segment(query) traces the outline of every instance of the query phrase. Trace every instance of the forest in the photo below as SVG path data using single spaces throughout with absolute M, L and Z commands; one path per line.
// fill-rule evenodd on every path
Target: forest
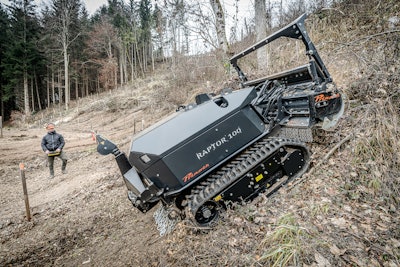
M 155 54 L 152 45 L 152 30 L 155 29 L 158 10 L 152 8 L 150 1 L 131 2 L 127 4 L 122 1 L 111 1 L 90 17 L 83 2 L 76 0 L 67 1 L 61 0 L 51 1 L 50 5 L 39 9 L 33 0 L 16 0 L 7 5 L 2 5 L 0 10 L 1 22 L 1 48 L 0 52 L 1 64 L 0 70 L 1 84 L 2 114 L 3 118 L 10 119 L 11 110 L 18 110 L 28 117 L 33 113 L 55 104 L 63 104 L 67 110 L 70 101 L 91 94 L 116 87 L 119 84 L 123 84 L 146 72 L 150 59 Z
M 2 116 L 5 120 L 0 143 L 0 266 L 255 266 L 362 266 L 391 267 L 400 266 L 400 140 L 400 4 L 398 0 L 289 0 L 285 1 L 259 0 L 250 1 L 206 0 L 125 1 L 111 0 L 93 14 L 88 14 L 83 1 L 50 0 L 48 7 L 36 7 L 33 1 L 23 0 L 1 6 L 0 65 Z M 313 140 L 307 144 L 311 152 L 309 168 L 301 177 L 293 180 L 270 196 L 262 194 L 250 202 L 226 209 L 216 227 L 199 229 L 185 219 L 178 223 L 171 233 L 161 236 L 154 219 L 155 209 L 144 213 L 133 207 L 127 196 L 127 187 L 112 155 L 103 156 L 98 153 L 91 133 L 95 131 L 113 141 L 124 152 L 130 151 L 133 138 L 175 114 L 180 105 L 190 105 L 200 93 L 219 95 L 227 87 L 239 92 L 240 81 L 229 65 L 229 59 L 304 13 L 309 13 L 304 25 L 334 82 L 344 95 L 345 110 L 332 131 L 313 131 Z M 240 65 L 251 80 L 267 72 L 290 68 L 308 54 L 302 47 L 283 38 L 274 47 L 248 58 Z M 66 140 L 65 150 L 68 155 L 68 174 L 61 174 L 61 161 L 55 162 L 55 179 L 48 179 L 48 166 L 39 141 L 45 133 L 44 124 L 53 121 Z M 20 163 L 24 163 L 32 219 L 27 219 L 19 170 Z M 290 45 L 294 45 L 294 54 L 286 53 Z
M 159 1 L 141 0 L 134 1 L 110 0 L 93 14 L 89 15 L 84 2 L 79 0 L 51 0 L 47 6 L 39 8 L 34 0 L 14 0 L 7 4 L 2 4 L 0 8 L 0 29 L 2 33 L 0 43 L 0 83 L 1 113 L 3 120 L 10 120 L 13 111 L 18 112 L 28 119 L 30 115 L 53 105 L 63 105 L 67 110 L 71 101 L 93 94 L 115 89 L 122 85 L 134 82 L 136 78 L 152 74 L 158 63 L 169 62 L 171 69 L 171 76 L 174 80 L 180 71 L 178 64 L 179 59 L 204 55 L 212 53 L 217 69 L 222 68 L 222 75 L 229 64 L 228 59 L 234 46 L 242 40 L 260 39 L 266 36 L 267 31 L 285 24 L 306 11 L 310 12 L 332 6 L 336 2 L 327 0 L 299 1 L 256 1 L 254 6 L 235 0 L 224 2 L 219 0 L 203 1 L 189 1 L 179 0 Z M 238 15 L 242 11 L 244 4 L 251 17 L 239 21 Z M 225 17 L 231 20 L 230 26 L 226 22 Z M 228 15 L 226 7 L 233 11 Z

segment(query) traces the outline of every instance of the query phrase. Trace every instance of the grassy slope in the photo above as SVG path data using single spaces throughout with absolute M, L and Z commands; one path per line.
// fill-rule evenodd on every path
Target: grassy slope
M 99 180 L 101 186 L 92 185 L 71 199 L 60 200 L 58 209 L 41 211 L 35 223 L 16 222 L 0 227 L 2 235 L 2 262 L 18 265 L 73 265 L 86 264 L 94 266 L 117 265 L 160 266 L 352 266 L 400 266 L 399 193 L 400 160 L 399 121 L 399 36 L 388 26 L 387 19 L 400 12 L 398 4 L 389 1 L 379 5 L 343 6 L 307 20 L 312 37 L 335 80 L 348 96 L 346 113 L 335 131 L 322 136 L 312 147 L 312 167 L 301 183 L 281 191 L 270 199 L 258 198 L 252 203 L 227 212 L 223 221 L 213 231 L 199 232 L 182 223 L 174 233 L 159 239 L 151 222 L 151 214 L 142 215 L 131 208 L 124 195 L 124 189 L 115 168 L 101 174 Z M 63 116 L 66 125 L 93 125 L 126 148 L 132 131 L 132 120 L 139 120 L 136 126 L 140 129 L 142 118 L 146 127 L 175 109 L 176 103 L 186 101 L 201 89 L 211 91 L 217 88 L 179 81 L 159 75 L 138 82 L 132 87 L 84 100 Z M 38 113 L 36 123 L 41 124 L 39 118 L 48 119 L 51 113 Z M 96 157 L 94 151 L 89 149 L 89 157 Z M 27 234 L 37 238 L 35 244 Z M 39 237 L 42 232 L 47 233 L 47 237 Z M 331 157 L 323 159 L 331 151 Z M 340 147 L 332 150 L 341 141 Z M 100 160 L 107 167 L 106 160 Z M 12 248 L 11 252 L 3 247 Z M 194 77 L 184 76 L 188 80 Z M 12 233 L 5 237 L 7 231 Z

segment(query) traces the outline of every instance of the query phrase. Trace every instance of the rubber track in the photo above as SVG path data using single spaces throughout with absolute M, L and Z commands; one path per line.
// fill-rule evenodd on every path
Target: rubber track
M 294 175 L 286 180 L 287 182 L 302 175 L 308 168 L 309 162 L 309 153 L 307 148 L 304 143 L 292 139 L 274 138 L 266 138 L 257 142 L 248 148 L 215 173 L 211 175 L 204 181 L 192 189 L 191 194 L 187 196 L 187 201 L 186 214 L 192 221 L 196 223 L 195 219 L 195 215 L 198 209 L 207 201 L 214 197 L 259 164 L 265 159 L 277 151 L 282 147 L 289 146 L 301 149 L 304 155 L 306 161 L 302 169 Z

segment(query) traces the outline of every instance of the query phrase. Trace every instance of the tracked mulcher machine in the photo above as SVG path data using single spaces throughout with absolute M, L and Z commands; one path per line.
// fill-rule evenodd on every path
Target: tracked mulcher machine
M 327 129 L 332 128 L 343 113 L 344 105 L 341 92 L 336 88 L 328 71 L 308 35 L 304 25 L 306 15 L 303 15 L 289 25 L 231 58 L 230 63 L 237 71 L 241 84 L 241 90 L 222 90 L 222 94 L 215 96 L 201 94 L 196 96 L 196 103 L 185 106 L 169 117 L 136 135 L 132 141 L 128 157 L 111 142 L 100 135 L 96 135 L 98 153 L 105 155 L 112 153 L 115 157 L 128 190 L 128 197 L 134 206 L 143 212 L 147 212 L 160 202 L 159 208 L 154 214 L 160 233 L 165 234 L 172 230 L 175 222 L 185 217 L 201 227 L 211 226 L 218 221 L 221 210 L 232 202 L 244 202 L 252 199 L 261 193 L 270 195 L 291 180 L 305 173 L 309 165 L 310 154 L 305 143 L 312 141 L 312 130 L 317 127 Z M 301 41 L 304 45 L 308 61 L 305 65 L 254 80 L 249 80 L 238 64 L 239 59 L 274 41 L 280 37 L 293 38 Z

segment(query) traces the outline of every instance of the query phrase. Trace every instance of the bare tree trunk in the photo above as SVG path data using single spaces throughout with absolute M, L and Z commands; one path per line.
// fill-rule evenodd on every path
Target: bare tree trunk
M 134 52 L 133 50 L 135 61 L 134 59 L 135 69 L 135 73 L 136 75 L 134 76 L 138 77 L 139 76 L 139 72 L 138 72 L 141 67 L 140 65 L 140 61 L 137 49 L 138 49 L 137 44 L 136 42 L 134 45 Z
M 55 78 L 54 71 L 52 68 L 52 80 L 51 84 L 53 85 L 51 85 L 52 91 L 52 101 L 54 107 L 55 101 Z
M 25 115 L 26 117 L 30 117 L 31 113 L 30 112 L 29 95 L 28 80 L 28 75 L 26 70 L 24 70 L 23 77 L 24 95 L 24 109 Z
M 131 53 L 131 54 L 129 58 L 131 59 L 130 65 L 131 69 L 131 81 L 133 81 L 135 77 L 136 61 L 134 53 L 134 47 L 133 43 L 130 47 Z
M 75 93 L 75 98 L 76 100 L 79 99 L 79 88 L 78 81 L 78 77 L 76 77 L 75 80 L 75 91 L 76 95 Z
M 144 69 L 142 65 L 141 59 L 141 55 L 139 54 L 138 45 L 139 44 L 135 43 L 136 49 L 135 48 L 137 63 L 138 64 L 140 69 L 142 73 L 142 76 L 144 76 Z
M 255 0 L 255 21 L 256 41 L 260 41 L 262 39 L 266 37 L 267 30 L 266 11 L 266 7 L 265 0 Z M 257 57 L 258 69 L 262 70 L 266 69 L 267 65 L 267 57 L 266 48 L 265 46 L 257 50 Z
M 222 6 L 221 1 L 219 0 L 210 0 L 210 2 L 216 21 L 216 29 L 218 41 L 219 48 L 221 48 L 225 55 L 227 55 L 229 50 L 229 45 L 226 37 L 226 33 L 225 28 L 226 28 L 224 12 Z
M 81 94 L 81 98 L 85 97 L 85 93 L 86 83 L 85 69 L 83 68 L 82 67 L 81 75 L 82 79 L 81 77 L 81 84 L 82 84 L 80 88 Z
M 119 63 L 120 61 L 120 83 L 121 85 L 124 84 L 124 74 L 123 63 L 123 59 L 124 57 L 122 51 L 123 51 L 123 47 L 120 52 Z
M 152 44 L 150 44 L 151 48 L 150 47 L 151 51 L 150 49 L 151 53 L 152 66 L 152 70 L 154 73 L 155 69 L 155 63 L 154 56 L 154 52 L 152 48 Z
M 32 110 L 33 114 L 35 112 L 34 97 L 34 89 L 33 76 L 31 79 L 31 87 L 30 85 L 31 92 L 31 96 L 32 98 L 31 97 L 32 106 Z
M 128 50 L 128 46 L 124 46 L 123 52 L 124 50 L 123 61 L 124 66 L 123 64 L 124 76 L 124 84 L 125 84 L 129 81 L 128 74 L 128 65 L 127 58 Z
M 127 70 L 127 45 L 126 45 L 123 43 L 121 43 L 120 60 L 120 72 L 121 82 L 120 80 L 121 85 L 127 83 L 128 79 Z
M 65 102 L 65 106 L 68 111 L 69 104 L 71 97 L 70 85 L 69 74 L 69 65 L 70 61 L 69 49 L 71 44 L 80 34 L 79 32 L 75 37 L 71 36 L 71 29 L 73 21 L 73 16 L 74 8 L 71 4 L 71 1 L 61 1 L 61 6 L 62 4 L 61 10 L 60 23 L 59 27 L 61 28 L 61 32 L 59 37 L 61 42 L 63 56 L 64 64 L 64 82 Z M 61 96 L 60 99 L 61 101 Z
M 100 77 L 98 73 L 97 77 L 97 81 L 96 90 L 98 94 L 100 91 Z
M 50 82 L 49 78 L 50 78 L 49 68 L 47 66 L 47 87 L 46 85 L 47 91 L 47 103 L 46 107 L 47 109 L 50 105 Z
M 89 96 L 89 76 L 85 70 L 86 80 L 86 96 Z
M 61 107 L 62 99 L 63 95 L 62 84 L 61 71 L 59 68 L 58 73 L 58 95 L 59 107 Z
M 64 70 L 65 88 L 65 106 L 67 111 L 68 109 L 68 108 L 70 97 L 69 77 L 69 57 L 68 52 L 67 50 L 68 46 L 66 43 L 63 47 L 64 61 Z
M 142 58 L 144 72 L 148 71 L 147 70 L 147 62 L 146 53 L 147 55 L 146 50 L 146 46 L 143 40 L 142 42 L 142 52 L 143 60 Z
M 42 110 L 42 108 L 40 100 L 39 90 L 37 78 L 36 71 L 34 71 L 34 75 L 35 85 L 37 98 L 38 106 L 39 110 Z
M 0 102 L 1 108 L 0 117 L 1 115 L 0 123 L 1 125 L 4 121 L 4 108 L 3 93 L 2 89 L 1 76 L 0 77 Z M 3 137 L 2 132 L 2 130 L 0 130 L 1 131 L 1 135 L 0 137 Z
M 118 86 L 118 69 L 116 66 L 114 73 L 115 88 L 115 90 Z

